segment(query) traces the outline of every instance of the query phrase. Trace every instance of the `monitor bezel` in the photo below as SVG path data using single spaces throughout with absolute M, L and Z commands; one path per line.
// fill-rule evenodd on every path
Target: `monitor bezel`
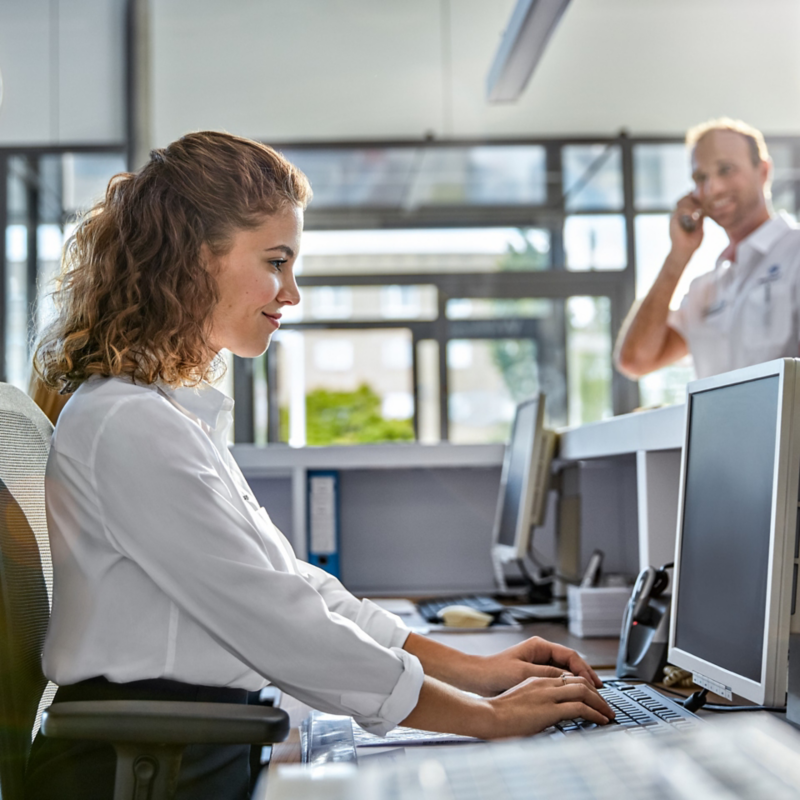
M 492 534 L 492 551 L 495 562 L 504 563 L 524 558 L 527 554 L 530 546 L 534 495 L 536 488 L 536 469 L 544 442 L 545 395 L 541 392 L 537 396 L 521 402 L 517 406 L 510 437 L 505 449 L 498 497 Z M 513 545 L 500 544 L 499 540 L 505 496 L 511 465 L 512 444 L 517 427 L 520 410 L 531 405 L 537 405 L 534 421 L 533 438 L 531 450 L 525 465 L 523 481 L 523 490 L 520 500 Z
M 800 479 L 800 423 L 795 418 L 794 403 L 800 396 L 798 359 L 780 359 L 691 382 L 687 387 L 684 436 L 682 452 L 675 557 L 676 566 L 673 586 L 668 661 L 673 664 L 697 674 L 756 704 L 784 705 L 786 701 L 792 582 L 798 503 L 798 483 Z M 677 604 L 680 592 L 680 566 L 688 446 L 693 396 L 707 391 L 777 376 L 779 380 L 776 437 L 770 522 L 770 538 L 762 656 L 761 680 L 757 682 L 700 658 L 676 645 Z

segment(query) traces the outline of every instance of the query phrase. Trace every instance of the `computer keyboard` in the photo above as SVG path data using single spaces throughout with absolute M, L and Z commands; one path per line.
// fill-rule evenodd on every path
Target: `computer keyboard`
M 471 596 L 438 598 L 417 602 L 417 608 L 421 616 L 427 621 L 433 623 L 440 623 L 439 612 L 446 607 L 456 605 L 464 605 L 490 615 L 494 617 L 494 624 L 514 624 L 513 618 L 507 613 L 507 609 L 503 604 L 488 596 L 475 595 Z
M 610 729 L 621 730 L 631 733 L 643 732 L 660 734 L 670 730 L 685 730 L 703 722 L 699 718 L 671 699 L 666 697 L 650 686 L 631 684 L 625 681 L 613 680 L 608 682 L 598 691 L 615 712 L 616 716 L 611 724 L 603 726 L 581 719 L 568 720 L 557 723 L 549 732 L 557 736 L 563 734 L 584 733 L 596 729 L 606 731 Z
M 538 735 L 559 737 L 577 733 L 621 731 L 629 733 L 648 733 L 661 734 L 671 730 L 686 730 L 703 721 L 697 716 L 649 686 L 643 685 L 633 685 L 625 681 L 607 681 L 599 692 L 614 710 L 616 714 L 615 720 L 607 725 L 601 725 L 581 719 L 563 720 Z M 438 744 L 453 744 L 480 740 L 455 734 L 427 732 L 401 726 L 392 730 L 384 737 L 378 737 L 353 724 L 354 746 L 408 746 Z M 349 718 L 342 718 L 344 727 L 349 727 Z

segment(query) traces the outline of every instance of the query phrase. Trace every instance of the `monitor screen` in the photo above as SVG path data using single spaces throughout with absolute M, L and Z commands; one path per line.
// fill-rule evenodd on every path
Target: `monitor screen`
M 531 503 L 528 486 L 531 472 L 539 404 L 536 400 L 522 404 L 518 407 L 513 427 L 511 439 L 507 447 L 504 474 L 505 482 L 501 487 L 500 503 L 501 507 L 496 543 L 515 548 L 517 531 L 521 514 L 529 515 L 530 510 L 522 508 L 523 503 Z
M 780 376 L 770 376 L 690 394 L 679 570 L 674 639 L 675 647 L 754 682 L 761 682 L 766 607 Z

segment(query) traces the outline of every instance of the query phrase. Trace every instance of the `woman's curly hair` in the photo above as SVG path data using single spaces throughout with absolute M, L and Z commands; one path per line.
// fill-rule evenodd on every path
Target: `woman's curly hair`
M 34 367 L 48 386 L 68 394 L 93 375 L 127 376 L 144 383 L 162 381 L 169 385 L 196 384 L 213 376 L 215 355 L 208 338 L 210 317 L 219 297 L 216 282 L 201 254 L 204 244 L 213 255 L 222 255 L 230 248 L 235 231 L 257 227 L 265 217 L 292 206 L 305 208 L 312 194 L 306 177 L 278 153 L 265 145 L 217 131 L 188 134 L 165 148 L 152 151 L 150 161 L 137 173 L 122 173 L 111 179 L 104 198 L 84 217 L 65 246 L 62 269 L 53 295 L 58 315 L 42 336 L 35 351 Z

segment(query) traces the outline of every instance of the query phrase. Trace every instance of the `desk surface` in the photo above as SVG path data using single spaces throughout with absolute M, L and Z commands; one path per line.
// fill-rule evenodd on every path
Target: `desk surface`
M 614 669 L 619 642 L 618 638 L 590 638 L 584 639 L 571 635 L 563 624 L 541 622 L 525 626 L 521 629 L 507 630 L 497 629 L 479 632 L 466 632 L 434 631 L 428 637 L 466 653 L 477 655 L 488 655 L 504 649 L 533 636 L 540 636 L 550 641 L 570 647 L 580 653 L 594 669 Z M 298 763 L 301 759 L 301 752 L 298 727 L 310 710 L 308 706 L 285 694 L 281 705 L 290 715 L 292 729 L 289 737 L 285 742 L 273 745 L 271 763 Z

